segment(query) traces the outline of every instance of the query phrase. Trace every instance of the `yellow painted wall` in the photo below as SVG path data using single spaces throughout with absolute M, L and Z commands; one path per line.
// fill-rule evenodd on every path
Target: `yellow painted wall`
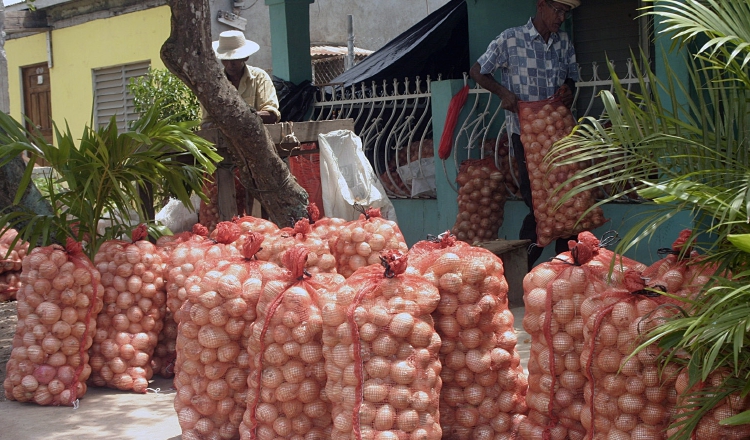
M 93 69 L 150 60 L 151 68 L 164 68 L 159 53 L 161 46 L 170 34 L 170 10 L 168 5 L 109 18 L 96 20 L 79 25 L 52 31 L 53 66 L 50 70 L 51 104 L 53 121 L 62 129 L 67 121 L 75 138 L 79 137 L 84 127 L 91 120 L 93 104 Z M 8 61 L 11 115 L 19 121 L 22 117 L 23 96 L 20 75 L 20 67 L 47 61 L 46 34 L 37 35 L 5 41 Z

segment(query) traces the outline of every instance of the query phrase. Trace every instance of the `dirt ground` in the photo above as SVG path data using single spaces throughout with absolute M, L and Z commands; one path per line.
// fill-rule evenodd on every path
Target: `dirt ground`
M 16 300 L 0 303 L 0 385 L 4 381 L 6 374 L 6 365 L 10 357 L 13 337 L 15 333 L 17 319 L 16 308 Z M 3 392 L 0 389 L 0 402 L 5 401 L 6 399 Z

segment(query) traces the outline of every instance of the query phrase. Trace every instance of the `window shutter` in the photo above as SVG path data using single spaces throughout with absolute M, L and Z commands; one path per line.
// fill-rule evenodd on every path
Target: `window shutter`
M 95 126 L 100 127 L 107 125 L 114 114 L 116 118 L 117 125 L 119 132 L 127 129 L 129 123 L 135 120 L 140 116 L 134 111 L 133 97 L 127 89 L 127 85 L 131 78 L 142 76 L 148 73 L 150 61 L 142 62 L 93 70 L 95 104 L 94 109 Z

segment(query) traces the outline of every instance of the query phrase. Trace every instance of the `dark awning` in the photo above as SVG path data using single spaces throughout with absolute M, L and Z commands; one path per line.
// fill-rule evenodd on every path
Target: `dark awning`
M 364 82 L 420 77 L 424 79 L 429 75 L 434 80 L 441 74 L 443 79 L 461 78 L 463 73 L 469 71 L 468 15 L 465 0 L 452 0 L 394 39 L 352 68 L 333 79 L 331 83 L 347 87 L 357 83 Z

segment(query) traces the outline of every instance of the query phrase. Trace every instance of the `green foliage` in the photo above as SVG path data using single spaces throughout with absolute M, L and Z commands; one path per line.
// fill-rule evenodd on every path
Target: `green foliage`
M 166 69 L 149 69 L 147 75 L 131 79 L 127 87 L 129 91 L 134 97 L 134 103 L 135 111 L 142 115 L 151 109 L 153 105 L 158 104 L 159 119 L 168 120 L 174 123 L 200 121 L 200 105 L 197 98 L 189 88 L 178 78 Z
M 158 106 L 154 106 L 135 122 L 130 131 L 118 132 L 114 117 L 107 126 L 97 129 L 85 127 L 77 146 L 68 126 L 63 133 L 55 126 L 56 146 L 49 144 L 37 134 L 29 131 L 8 115 L 0 113 L 0 167 L 25 151 L 31 159 L 20 183 L 15 203 L 19 202 L 21 196 L 31 181 L 31 173 L 36 157 L 43 158 L 54 171 L 45 179 L 42 190 L 53 208 L 54 215 L 44 216 L 28 211 L 4 212 L 0 219 L 0 224 L 19 229 L 19 235 L 32 244 L 48 245 L 52 236 L 62 243 L 67 236 L 87 243 L 85 250 L 92 259 L 102 241 L 116 237 L 130 229 L 127 219 L 119 218 L 118 213 L 127 213 L 133 209 L 143 219 L 144 205 L 139 196 L 139 188 L 164 185 L 168 191 L 188 206 L 190 194 L 194 192 L 201 194 L 204 173 L 215 171 L 215 163 L 221 160 L 211 144 L 193 133 L 194 122 L 171 123 L 159 118 L 156 110 Z M 97 234 L 97 225 L 104 216 L 112 217 L 114 225 L 102 235 Z
M 714 372 L 726 372 L 720 386 L 697 387 L 685 402 L 686 417 L 672 422 L 677 431 L 670 439 L 688 440 L 701 418 L 721 402 L 721 398 L 735 392 L 747 395 L 750 390 L 750 230 L 750 77 L 750 3 L 743 0 L 659 0 L 644 8 L 646 14 L 661 20 L 674 43 L 673 48 L 699 48 L 685 61 L 688 74 L 684 83 L 673 71 L 669 62 L 659 77 L 647 68 L 638 71 L 642 93 L 631 93 L 616 80 L 613 89 L 599 94 L 607 111 L 602 119 L 586 118 L 570 136 L 555 145 L 546 159 L 559 164 L 590 160 L 591 166 L 572 178 L 584 178 L 589 182 L 560 198 L 560 204 L 580 191 L 606 184 L 615 188 L 608 201 L 625 196 L 631 185 L 657 210 L 624 237 L 617 250 L 623 252 L 649 237 L 661 224 L 681 211 L 690 210 L 695 216 L 693 242 L 706 254 L 706 263 L 716 263 L 720 269 L 698 298 L 684 303 L 681 315 L 658 326 L 647 336 L 640 348 L 656 342 L 664 349 L 663 361 L 678 361 L 674 354 L 688 355 L 685 362 L 691 385 L 702 383 Z M 725 424 L 740 424 L 750 422 L 750 411 L 725 420 Z

